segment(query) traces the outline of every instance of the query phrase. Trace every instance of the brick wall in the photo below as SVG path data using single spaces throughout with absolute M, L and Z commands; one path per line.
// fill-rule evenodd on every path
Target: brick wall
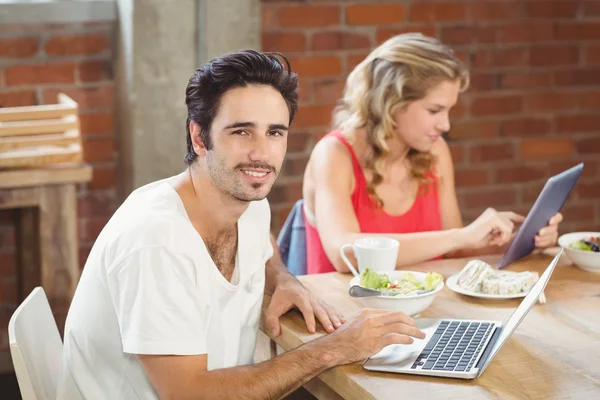
M 64 92 L 79 103 L 85 160 L 93 166 L 93 180 L 89 183 L 78 187 L 78 202 L 80 246 L 80 260 L 82 266 L 94 240 L 115 207 L 115 146 L 113 94 L 113 41 L 115 25 L 111 23 L 90 23 L 62 25 L 0 25 L 0 106 L 4 107 L 56 103 L 58 92 Z M 6 351 L 8 344 L 6 332 L 9 317 L 18 303 L 15 274 L 13 213 L 9 210 L 0 210 L 0 351 Z
M 585 172 L 563 210 L 566 218 L 561 231 L 600 229 L 600 3 L 596 1 L 541 1 L 519 0 L 489 1 L 367 1 L 337 0 L 276 1 L 262 0 L 262 49 L 269 51 L 280 51 L 290 58 L 292 67 L 300 76 L 301 105 L 290 140 L 285 168 L 271 197 L 274 230 L 278 230 L 295 200 L 301 197 L 302 173 L 313 145 L 327 130 L 333 105 L 341 95 L 346 74 L 373 48 L 391 36 L 402 32 L 417 31 L 439 38 L 453 47 L 471 69 L 472 85 L 453 112 L 451 137 L 460 205 L 467 223 L 489 206 L 526 213 L 538 194 L 547 177 L 580 161 L 586 161 Z

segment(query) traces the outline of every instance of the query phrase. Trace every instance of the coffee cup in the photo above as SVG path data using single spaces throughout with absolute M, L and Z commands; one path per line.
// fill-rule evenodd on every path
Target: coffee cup
M 357 239 L 353 244 L 346 244 L 341 247 L 340 254 L 343 260 L 350 270 L 355 276 L 359 276 L 367 268 L 379 272 L 391 271 L 395 269 L 399 246 L 399 242 L 395 239 L 384 237 L 366 237 Z M 357 268 L 355 268 L 345 254 L 346 249 L 352 248 L 358 264 Z

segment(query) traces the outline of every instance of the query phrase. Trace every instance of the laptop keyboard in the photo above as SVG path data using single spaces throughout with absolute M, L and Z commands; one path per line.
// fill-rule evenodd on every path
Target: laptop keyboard
M 436 331 L 427 344 L 414 363 L 411 368 L 415 369 L 419 367 L 423 370 L 452 371 L 466 371 L 470 370 L 482 349 L 483 345 L 491 333 L 492 329 L 494 325 L 490 323 L 449 321 L 445 320 L 441 322 Z

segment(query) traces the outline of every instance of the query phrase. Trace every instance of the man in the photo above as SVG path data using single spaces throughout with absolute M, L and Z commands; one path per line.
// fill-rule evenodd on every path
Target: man
M 360 360 L 393 343 L 411 343 L 411 337 L 425 337 L 405 314 L 366 310 L 347 323 L 335 310 L 314 298 L 281 264 L 269 230 L 270 212 L 266 197 L 278 175 L 286 150 L 288 129 L 297 108 L 297 77 L 284 68 L 276 57 L 252 51 L 242 51 L 217 58 L 196 71 L 185 90 L 188 110 L 186 172 L 145 186 L 133 192 L 106 225 L 92 249 L 73 300 L 66 323 L 63 374 L 59 387 L 59 399 L 262 399 L 279 398 L 331 366 Z M 273 296 L 266 318 L 274 336 L 279 334 L 279 317 L 294 306 L 302 311 L 309 331 L 315 332 L 315 317 L 331 334 L 260 365 L 252 363 L 264 292 Z

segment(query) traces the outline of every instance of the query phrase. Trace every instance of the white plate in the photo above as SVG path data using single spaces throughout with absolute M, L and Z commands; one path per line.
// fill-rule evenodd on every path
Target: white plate
M 524 292 L 519 293 L 503 295 L 499 294 L 492 294 L 473 292 L 468 291 L 459 286 L 457 282 L 458 278 L 458 274 L 448 277 L 446 281 L 446 286 L 451 290 L 458 293 L 469 296 L 487 299 L 500 300 L 505 299 L 509 299 L 522 298 L 528 294 Z

